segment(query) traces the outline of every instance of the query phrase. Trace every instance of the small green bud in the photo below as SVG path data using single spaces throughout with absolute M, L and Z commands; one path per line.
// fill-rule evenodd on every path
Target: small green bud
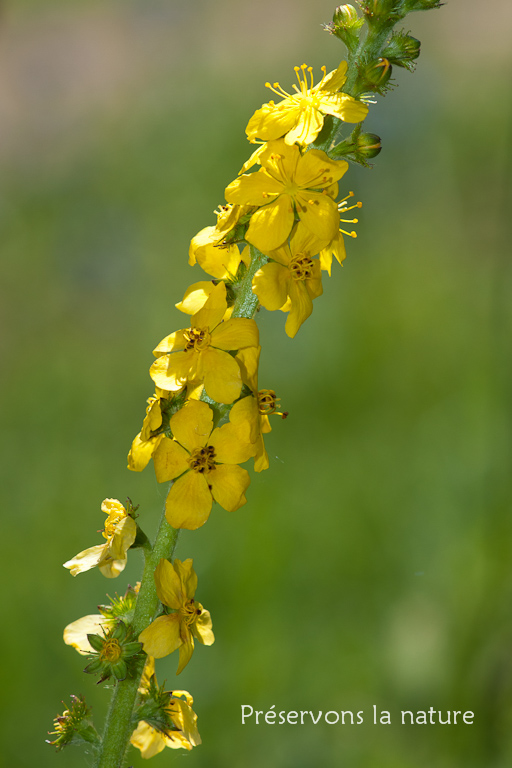
M 382 52 L 382 56 L 387 59 L 392 64 L 406 68 L 412 71 L 415 66 L 414 60 L 419 57 L 421 44 L 420 41 L 410 35 L 401 31 L 394 34 L 386 47 Z
M 356 153 L 366 159 L 370 159 L 376 157 L 382 149 L 380 137 L 372 133 L 360 133 L 355 144 Z
M 58 715 L 54 720 L 54 728 L 56 729 L 48 734 L 56 737 L 53 741 L 47 740 L 48 743 L 56 747 L 57 752 L 72 744 L 81 744 L 85 743 L 90 744 L 99 745 L 100 738 L 94 727 L 90 714 L 90 708 L 86 705 L 84 697 L 72 695 L 70 708 L 64 711 L 62 715 Z
M 359 31 L 364 23 L 364 18 L 359 18 L 355 8 L 349 4 L 338 6 L 334 12 L 332 24 L 326 25 L 325 29 L 340 39 L 352 53 L 359 43 Z
M 392 68 L 388 58 L 380 58 L 375 61 L 371 62 L 365 67 L 361 73 L 361 78 L 364 90 L 372 90 L 380 93 L 384 93 L 392 74 Z

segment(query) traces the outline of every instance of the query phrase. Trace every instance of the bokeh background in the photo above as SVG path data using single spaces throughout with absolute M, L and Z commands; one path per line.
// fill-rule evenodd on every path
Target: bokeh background
M 367 127 L 382 136 L 384 150 L 369 171 L 351 167 L 345 183 L 365 203 L 345 267 L 335 269 L 309 320 L 293 341 L 284 336 L 284 314 L 260 312 L 263 352 L 260 384 L 276 389 L 290 415 L 267 439 L 272 468 L 252 478 L 248 506 L 231 515 L 216 507 L 206 527 L 180 537 L 177 556 L 194 558 L 199 577 L 198 597 L 213 614 L 217 643 L 201 648 L 175 684 L 176 658 L 159 661 L 158 678 L 193 692 L 204 744 L 191 753 L 164 751 L 153 764 L 216 768 L 344 766 L 348 768 L 505 768 L 512 764 L 512 521 L 510 513 L 511 135 L 512 8 L 507 1 L 454 0 L 438 11 L 409 16 L 405 26 L 424 43 L 416 74 L 395 71 L 398 88 L 372 107 Z M 337 66 L 344 47 L 320 29 L 335 7 L 326 0 L 226 0 L 186 3 L 175 0 L 19 0 L 4 3 L 0 20 L 0 128 L 2 263 L 0 292 L 2 385 L 2 590 L 1 767 L 88 767 L 90 758 L 74 747 L 58 755 L 44 741 L 52 720 L 72 692 L 86 694 L 100 728 L 109 696 L 81 671 L 85 660 L 61 642 L 62 628 L 138 578 L 141 562 L 137 552 L 118 581 L 107 581 L 96 571 L 72 579 L 60 563 L 99 540 L 102 498 L 129 496 L 141 506 L 143 524 L 152 532 L 164 499 L 150 466 L 143 474 L 128 473 L 124 459 L 153 390 L 148 374 L 153 345 L 183 322 L 174 304 L 201 274 L 187 266 L 188 241 L 201 227 L 214 223 L 213 211 L 250 150 L 243 131 L 249 116 L 267 98 L 266 79 L 291 86 L 294 64 Z M 241 726 L 241 703 L 259 710 L 365 710 L 365 725 Z M 401 726 L 399 711 L 431 708 L 475 711 L 472 726 Z M 369 724 L 372 704 L 391 712 L 392 726 Z M 135 749 L 129 764 L 139 768 L 143 763 Z

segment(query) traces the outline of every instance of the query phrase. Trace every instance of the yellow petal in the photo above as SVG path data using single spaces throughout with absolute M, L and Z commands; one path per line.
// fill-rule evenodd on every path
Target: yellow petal
M 202 353 L 202 357 L 204 378 L 204 386 L 209 397 L 218 402 L 227 404 L 231 403 L 239 397 L 242 385 L 241 375 L 239 366 L 235 359 L 225 351 L 211 347 Z
M 159 483 L 166 482 L 174 479 L 190 468 L 188 463 L 189 453 L 180 445 L 174 440 L 163 437 L 154 455 L 154 465 L 156 477 Z
M 266 141 L 279 139 L 292 129 L 296 122 L 301 107 L 287 99 L 278 105 L 264 104 L 261 109 L 257 110 L 249 121 L 246 130 L 246 134 L 251 142 L 256 138 L 260 138 Z
M 170 420 L 170 427 L 176 440 L 190 452 L 205 445 L 212 430 L 213 422 L 213 413 L 209 406 L 204 402 L 195 400 L 190 400 L 185 403 L 183 407 L 172 416 Z
M 215 450 L 215 460 L 222 464 L 238 464 L 247 461 L 250 457 L 254 455 L 254 445 L 250 440 L 251 425 L 249 421 L 243 419 L 245 412 L 245 407 L 242 407 L 239 419 L 233 423 L 224 424 L 223 426 L 214 430 L 210 438 L 209 443 Z M 217 471 L 217 467 L 213 473 L 214 475 Z
M 330 159 L 322 150 L 311 150 L 300 158 L 294 180 L 297 185 L 304 188 L 322 188 L 330 185 L 339 180 L 348 169 L 348 162 L 344 160 L 335 161 Z
M 192 266 L 196 264 L 198 251 L 205 246 L 218 242 L 222 239 L 222 233 L 218 231 L 216 227 L 210 225 L 209 227 L 203 228 L 191 241 L 189 248 L 189 264 Z
M 258 171 L 250 174 L 244 174 L 236 179 L 226 188 L 225 192 L 226 200 L 237 203 L 259 206 L 264 205 L 269 202 L 269 197 L 282 194 L 284 188 L 282 182 L 273 177 L 262 168 Z
M 212 489 L 212 494 L 215 499 L 222 507 L 228 511 L 234 511 L 246 503 L 245 492 L 250 483 L 250 478 L 248 472 L 237 465 L 219 465 L 207 476 Z
M 315 140 L 323 127 L 324 117 L 320 111 L 312 106 L 307 106 L 302 108 L 297 116 L 297 121 L 295 126 L 289 131 L 285 137 L 285 142 L 291 146 L 296 142 L 302 145 L 310 144 Z
M 259 437 L 260 431 L 260 417 L 258 404 L 255 396 L 250 395 L 236 402 L 229 415 L 230 423 L 241 429 L 240 436 L 242 440 L 248 438 L 250 443 L 255 443 Z M 239 463 L 247 459 L 241 459 L 233 461 L 225 459 L 218 459 L 222 463 Z
M 179 652 L 179 662 L 176 674 L 180 674 L 185 667 L 191 659 L 194 648 L 194 641 L 187 627 L 186 634 L 186 638 L 180 647 Z
M 183 606 L 185 599 L 182 582 L 179 573 L 171 563 L 167 560 L 161 559 L 156 568 L 154 574 L 155 584 L 158 597 L 161 602 L 171 608 L 176 610 Z
M 203 307 L 197 313 L 193 315 L 191 321 L 192 327 L 199 329 L 207 328 L 211 330 L 217 326 L 221 321 L 227 309 L 226 294 L 226 286 L 224 282 L 219 282 L 213 289 Z
M 261 350 L 261 346 L 253 347 L 255 346 L 242 349 L 237 353 L 236 358 L 240 366 L 242 379 L 245 384 L 255 393 L 258 391 L 258 373 L 259 359 Z
M 88 654 L 94 651 L 87 638 L 87 634 L 102 634 L 102 627 L 108 628 L 114 622 L 101 615 L 87 615 L 66 626 L 64 630 L 63 637 L 65 644 L 72 646 L 81 654 Z
M 107 547 L 108 556 L 115 560 L 120 559 L 124 559 L 128 550 L 135 541 L 137 528 L 135 520 L 129 516 L 123 519 L 116 525 L 114 534 Z M 100 561 L 99 566 L 102 566 L 102 560 L 107 556 L 105 552 Z
M 212 281 L 201 281 L 191 285 L 187 289 L 181 302 L 175 304 L 176 308 L 189 315 L 193 315 L 199 311 L 204 305 L 215 286 Z
M 268 454 L 265 448 L 264 444 L 264 440 L 261 434 L 259 440 L 257 444 L 257 450 L 254 457 L 254 469 L 257 473 L 268 469 L 269 465 L 269 461 Z
M 293 281 L 290 294 L 291 304 L 291 308 L 286 322 L 285 329 L 288 336 L 293 338 L 304 321 L 311 315 L 313 308 L 312 300 L 306 288 L 304 282 Z
M 334 238 L 339 226 L 339 213 L 335 202 L 329 196 L 319 193 L 308 190 L 300 194 L 296 197 L 298 214 L 301 222 L 306 226 L 308 230 L 320 240 L 326 242 Z
M 194 530 L 205 524 L 210 514 L 212 505 L 212 496 L 207 482 L 203 474 L 190 471 L 175 481 L 169 492 L 166 502 L 166 517 L 170 525 L 175 528 L 184 528 Z
M 227 278 L 236 276 L 241 259 L 239 250 L 236 245 L 220 246 L 211 244 L 203 247 L 197 253 L 197 261 L 203 270 L 214 277 L 223 280 Z
M 210 612 L 204 609 L 197 603 L 201 612 L 192 626 L 192 630 L 194 635 L 203 645 L 210 646 L 214 643 L 215 637 L 212 628 L 212 622 Z
M 340 94 L 341 100 L 338 113 L 345 122 L 356 123 L 364 121 L 368 113 L 368 106 L 357 100 L 347 94 Z
M 346 61 L 342 61 L 336 70 L 332 71 L 326 75 L 319 84 L 318 90 L 333 91 L 339 90 L 344 84 L 346 80 L 346 73 L 348 65 Z
M 139 432 L 133 442 L 128 457 L 128 468 L 132 471 L 141 471 L 146 467 L 157 448 L 163 437 L 163 435 L 159 435 L 151 437 L 147 440 L 142 440 Z
M 167 354 L 174 351 L 178 351 L 182 350 L 186 347 L 187 341 L 184 334 L 185 332 L 183 328 L 181 330 L 174 332 L 163 339 L 152 352 L 157 357 Z
M 75 576 L 79 573 L 89 570 L 97 565 L 101 558 L 101 556 L 108 545 L 106 544 L 102 544 L 87 549 L 79 553 L 73 558 L 63 564 L 63 567 L 68 568 L 70 571 L 72 576 Z
M 301 153 L 297 145 L 288 146 L 282 138 L 278 140 L 266 142 L 265 149 L 261 154 L 260 159 L 261 165 L 265 168 L 272 177 L 279 179 L 285 184 L 293 179 L 296 173 L 298 165 L 301 159 Z
M 275 262 L 270 262 L 257 271 L 253 279 L 253 291 L 258 297 L 259 301 L 266 309 L 271 311 L 279 309 L 285 304 L 288 293 L 288 285 L 292 278 L 289 269 Z
M 212 332 L 211 339 L 211 345 L 216 348 L 224 350 L 236 350 L 252 346 L 258 346 L 259 340 L 258 326 L 253 319 L 243 318 L 233 318 L 222 323 Z
M 197 576 L 193 568 L 193 560 L 189 558 L 182 562 L 178 559 L 173 560 L 173 566 L 181 581 L 183 592 L 186 598 L 191 599 L 194 597 L 197 586 Z
M 142 759 L 149 759 L 162 751 L 166 745 L 166 737 L 142 719 L 141 719 L 129 740 L 132 745 L 140 750 Z
M 172 392 L 179 392 L 185 387 L 190 372 L 194 365 L 196 354 L 194 350 L 180 351 L 172 354 L 160 356 L 152 365 L 150 369 L 150 375 L 157 386 Z
M 182 639 L 180 635 L 180 625 L 178 612 L 164 616 L 161 616 L 156 619 L 140 634 L 138 639 L 143 645 L 143 649 L 147 654 L 157 658 L 162 658 L 173 652 L 182 645 Z
M 288 194 L 282 194 L 273 202 L 260 208 L 252 215 L 245 239 L 263 253 L 267 253 L 283 244 L 290 232 L 294 221 L 294 211 L 292 200 Z

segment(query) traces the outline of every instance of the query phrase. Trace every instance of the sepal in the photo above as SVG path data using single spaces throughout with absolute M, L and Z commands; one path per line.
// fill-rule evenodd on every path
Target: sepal
M 54 731 L 48 734 L 57 737 L 52 741 L 48 739 L 46 743 L 53 745 L 58 752 L 65 747 L 74 744 L 100 746 L 101 739 L 93 725 L 90 708 L 86 704 L 83 696 L 71 695 L 71 704 L 69 708 L 65 710 L 62 715 L 58 715 L 54 720 Z

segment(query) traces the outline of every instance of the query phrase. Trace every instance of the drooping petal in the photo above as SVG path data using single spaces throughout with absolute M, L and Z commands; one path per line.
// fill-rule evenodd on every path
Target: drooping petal
M 261 346 L 249 347 L 242 349 L 237 353 L 236 358 L 239 363 L 243 382 L 254 392 L 258 392 L 258 373 L 259 359 L 261 350 Z
M 154 577 L 157 594 L 160 601 L 164 604 L 173 609 L 178 609 L 185 603 L 185 597 L 182 583 L 179 573 L 173 565 L 167 560 L 162 558 L 159 562 L 154 573 Z
M 204 228 L 192 238 L 189 248 L 189 265 L 194 266 L 197 262 L 197 252 L 203 247 L 222 240 L 222 233 L 218 231 L 215 226 L 209 226 Z
M 214 277 L 222 280 L 236 275 L 241 260 L 240 251 L 236 245 L 223 246 L 210 244 L 203 247 L 197 251 L 197 261 L 203 270 Z
M 246 503 L 245 493 L 250 483 L 250 477 L 247 471 L 237 465 L 225 465 L 218 465 L 214 470 L 209 473 L 208 479 L 211 486 L 213 496 L 218 503 L 227 511 L 235 511 Z
M 170 490 L 166 502 L 166 517 L 170 525 L 175 528 L 184 528 L 194 530 L 205 524 L 210 514 L 212 505 L 212 496 L 207 482 L 203 474 L 190 471 L 175 481 Z
M 240 176 L 228 185 L 225 191 L 226 200 L 230 202 L 260 206 L 264 205 L 269 202 L 272 196 L 280 195 L 283 191 L 283 183 L 270 175 L 262 169 L 257 172 Z
M 287 194 L 281 194 L 275 201 L 258 209 L 252 216 L 246 235 L 246 240 L 258 248 L 263 254 L 280 247 L 287 238 L 293 225 L 294 217 L 294 210 L 291 197 Z
M 182 645 L 182 639 L 180 635 L 180 622 L 178 613 L 174 613 L 167 615 L 158 617 L 140 634 L 138 639 L 143 645 L 143 649 L 147 654 L 157 658 L 162 658 L 173 652 Z
M 312 276 L 304 282 L 308 293 L 312 300 L 323 294 L 323 290 L 321 274 L 321 268 L 320 261 L 316 258 L 313 262 Z
M 212 622 L 209 610 L 203 609 L 202 605 L 198 604 L 198 608 L 201 612 L 192 626 L 192 633 L 203 645 L 210 646 L 214 643 L 215 637 L 212 628 Z
M 346 251 L 343 236 L 340 230 L 338 234 L 319 254 L 321 269 L 326 270 L 331 276 L 332 257 L 334 256 L 340 264 L 341 264 L 346 257 Z
M 270 262 L 257 271 L 253 279 L 253 292 L 257 295 L 260 302 L 267 310 L 273 311 L 281 308 L 286 303 L 288 292 L 288 284 L 291 278 L 289 269 L 275 262 Z
M 170 427 L 176 440 L 190 452 L 205 445 L 212 430 L 213 422 L 213 413 L 209 406 L 204 402 L 195 400 L 190 400 L 170 418 Z
M 265 448 L 263 436 L 261 434 L 257 444 L 257 450 L 254 457 L 254 471 L 259 472 L 266 470 L 269 466 L 269 461 L 268 454 Z
M 181 672 L 189 662 L 192 656 L 194 648 L 194 642 L 193 638 L 187 627 L 186 632 L 186 639 L 184 639 L 182 644 L 179 650 L 179 662 L 176 674 L 180 674 Z
M 236 402 L 230 413 L 230 423 L 242 430 L 241 436 L 243 440 L 248 435 L 249 443 L 256 443 L 260 433 L 260 416 L 256 396 L 250 395 Z M 218 460 L 222 463 L 239 463 L 244 461 L 244 458 L 234 461 L 224 458 Z M 257 392 L 257 386 L 254 391 Z M 229 455 L 229 450 L 228 453 L 223 455 Z
M 161 356 L 153 363 L 150 369 L 150 375 L 157 386 L 168 391 L 175 392 L 179 392 L 185 387 L 190 371 L 194 364 L 196 355 L 195 350 L 189 350 Z
M 312 300 L 303 281 L 292 281 L 290 285 L 290 289 L 291 308 L 285 326 L 285 331 L 289 337 L 293 338 L 304 321 L 311 315 L 313 308 Z
M 134 438 L 128 457 L 128 468 L 132 471 L 141 471 L 146 467 L 162 438 L 162 435 L 151 437 L 147 440 L 141 440 L 141 432 Z
M 222 464 L 238 464 L 247 461 L 250 457 L 254 455 L 254 445 L 250 440 L 250 434 L 251 424 L 247 421 L 243 421 L 243 413 L 241 413 L 239 419 L 233 423 L 224 424 L 223 426 L 214 430 L 209 440 L 209 444 L 215 449 L 215 460 Z M 212 474 L 216 474 L 217 469 Z
M 96 566 L 100 560 L 104 550 L 107 548 L 108 544 L 101 544 L 89 548 L 79 553 L 73 558 L 63 564 L 63 567 L 68 568 L 70 571 L 72 576 L 75 576 L 79 573 L 87 571 Z
M 218 402 L 227 404 L 231 403 L 239 397 L 241 391 L 242 383 L 240 369 L 236 360 L 225 351 L 210 347 L 202 353 L 202 357 L 204 381 L 204 386 L 209 397 Z
M 119 560 L 126 559 L 126 555 L 127 551 L 135 541 L 137 528 L 135 520 L 131 516 L 127 516 L 116 525 L 115 532 L 107 547 L 108 557 L 114 560 Z M 106 551 L 102 556 L 98 565 L 101 568 L 104 558 L 106 561 Z
M 231 318 L 231 319 L 218 325 L 212 333 L 211 338 L 211 345 L 216 348 L 223 350 L 236 350 L 252 346 L 258 346 L 259 340 L 258 326 L 253 319 L 243 318 Z
M 93 649 L 88 640 L 87 634 L 101 634 L 103 627 L 108 628 L 114 623 L 114 620 L 108 619 L 99 614 L 85 616 L 71 623 L 64 628 L 63 639 L 66 644 L 72 646 L 82 655 L 91 653 Z
M 174 690 L 172 698 L 167 708 L 173 722 L 180 730 L 181 733 L 172 733 L 172 737 L 183 735 L 189 743 L 189 745 L 196 746 L 201 744 L 201 739 L 197 729 L 197 715 L 192 711 L 193 697 L 186 691 Z M 175 697 L 185 697 L 185 701 Z
M 156 477 L 159 483 L 170 481 L 178 477 L 189 468 L 188 459 L 190 454 L 176 441 L 164 436 L 155 452 L 153 459 Z

